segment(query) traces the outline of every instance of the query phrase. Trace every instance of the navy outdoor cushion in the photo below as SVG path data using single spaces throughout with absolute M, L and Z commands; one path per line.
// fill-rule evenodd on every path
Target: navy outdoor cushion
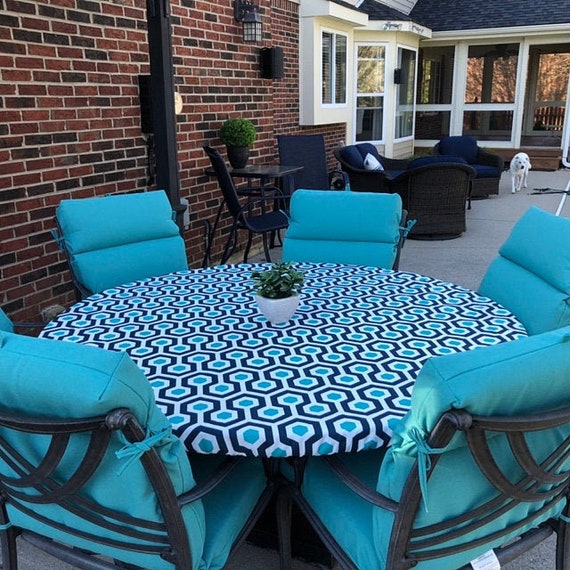
M 451 163 L 468 164 L 466 160 L 458 156 L 438 155 L 431 155 L 417 158 L 411 161 L 408 165 L 409 169 L 435 164 L 444 163 Z
M 500 176 L 500 172 L 499 168 L 492 166 L 474 164 L 469 165 L 476 170 L 476 178 L 495 178 Z
M 379 154 L 377 148 L 373 144 L 369 143 L 359 143 L 355 145 L 358 150 L 364 159 L 367 154 L 372 154 L 379 162 L 382 162 Z
M 473 164 L 477 163 L 478 157 L 478 148 L 477 141 L 474 137 L 468 136 L 452 136 L 442 138 L 439 143 L 439 152 L 443 155 L 449 155 L 462 157 L 469 164 Z
M 376 147 L 370 143 L 360 143 L 355 145 L 351 145 L 344 147 L 340 150 L 340 155 L 344 161 L 345 161 L 352 167 L 360 170 L 364 169 L 364 160 L 368 153 L 374 156 L 382 165 L 382 160 Z
M 363 163 L 364 157 L 355 145 L 350 145 L 345 147 L 340 150 L 340 155 L 344 161 L 345 161 L 352 167 L 356 169 L 364 169 Z

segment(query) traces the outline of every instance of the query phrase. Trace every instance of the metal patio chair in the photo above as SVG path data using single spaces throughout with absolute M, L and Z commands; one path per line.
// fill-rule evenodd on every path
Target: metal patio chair
M 227 209 L 232 219 L 230 230 L 222 254 L 221 265 L 227 261 L 237 246 L 237 235 L 240 230 L 248 231 L 247 243 L 244 250 L 243 263 L 247 262 L 248 257 L 254 235 L 261 235 L 266 261 L 271 262 L 268 238 L 272 236 L 277 232 L 288 227 L 289 221 L 288 215 L 279 207 L 281 203 L 279 189 L 272 186 L 267 189 L 268 195 L 248 196 L 244 205 L 240 200 L 240 196 L 227 166 L 221 154 L 215 148 L 204 146 L 204 150 L 210 159 L 212 167 L 216 175 L 223 198 L 221 202 L 213 225 L 206 223 L 206 246 L 203 261 L 203 268 L 209 264 L 211 248 L 223 210 Z
M 343 263 L 398 269 L 401 250 L 408 232 L 414 221 L 406 222 L 407 212 L 403 211 L 401 198 L 396 194 L 386 194 L 343 191 L 336 192 L 299 189 L 291 196 L 290 224 L 285 234 L 282 255 L 284 261 L 295 261 Z
M 68 261 L 76 294 L 78 300 L 108 288 L 145 278 L 188 269 L 185 244 L 173 219 L 173 212 L 165 191 L 157 191 L 90 198 L 62 200 L 56 210 L 56 223 L 58 228 L 53 234 Z
M 304 166 L 303 170 L 291 176 L 283 190 L 284 194 L 290 196 L 297 188 L 323 190 L 327 189 L 344 190 L 349 177 L 339 169 L 329 170 L 327 160 L 324 135 L 318 134 L 312 135 L 277 135 L 279 162 L 284 165 L 293 166 Z
M 47 340 L 0 332 L 0 541 L 3 569 L 10 570 L 17 568 L 19 538 L 76 567 L 94 570 L 129 568 L 175 569 L 181 570 L 222 568 L 232 550 L 241 543 L 272 496 L 272 488 L 261 460 L 211 455 L 188 455 L 181 441 L 172 432 L 172 425 L 156 405 L 151 384 L 126 353 L 114 352 L 79 344 Z
M 485 556 L 499 568 L 555 533 L 557 537 L 556 569 L 570 569 L 570 488 L 570 394 L 567 387 L 570 370 L 570 327 L 511 342 L 428 360 L 414 385 L 410 413 L 392 426 L 393 434 L 389 449 L 308 458 L 304 469 L 297 469 L 295 482 L 282 488 L 278 503 L 282 568 L 289 568 L 289 521 L 292 497 L 344 570 L 410 569 L 450 570 L 471 568 L 471 562 Z

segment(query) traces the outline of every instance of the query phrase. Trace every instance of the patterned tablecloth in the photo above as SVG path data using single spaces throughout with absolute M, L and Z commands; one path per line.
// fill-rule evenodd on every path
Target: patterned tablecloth
M 524 329 L 508 311 L 470 290 L 416 274 L 363 267 L 305 263 L 298 266 L 306 272 L 300 307 L 290 323 L 272 327 L 258 311 L 251 290 L 250 272 L 263 264 L 223 266 L 167 275 L 107 290 L 76 304 L 45 327 L 42 337 L 79 342 L 128 353 L 147 375 L 155 391 L 157 402 L 190 451 L 267 457 L 317 455 L 385 446 L 391 437 L 390 423 L 407 412 L 415 379 L 426 359 L 524 337 Z

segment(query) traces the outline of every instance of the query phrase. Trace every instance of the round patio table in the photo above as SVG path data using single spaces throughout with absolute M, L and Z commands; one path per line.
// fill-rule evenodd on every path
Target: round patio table
M 271 326 L 256 308 L 250 274 L 266 264 L 227 265 L 175 273 L 106 290 L 77 303 L 46 326 L 41 336 L 127 352 L 146 374 L 154 390 L 157 402 L 188 449 L 195 452 L 268 457 L 290 457 L 356 451 L 388 445 L 392 422 L 408 412 L 414 381 L 426 359 L 517 339 L 526 335 L 524 328 L 506 309 L 470 290 L 421 275 L 369 267 L 329 264 L 300 263 L 297 267 L 306 273 L 300 306 L 290 323 Z

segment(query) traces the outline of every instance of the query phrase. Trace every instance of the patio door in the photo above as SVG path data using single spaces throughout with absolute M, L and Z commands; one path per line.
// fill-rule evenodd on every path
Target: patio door
M 522 146 L 544 146 L 560 148 L 567 110 L 567 97 L 570 72 L 570 44 L 531 46 L 529 50 L 528 78 L 526 94 L 521 143 Z

